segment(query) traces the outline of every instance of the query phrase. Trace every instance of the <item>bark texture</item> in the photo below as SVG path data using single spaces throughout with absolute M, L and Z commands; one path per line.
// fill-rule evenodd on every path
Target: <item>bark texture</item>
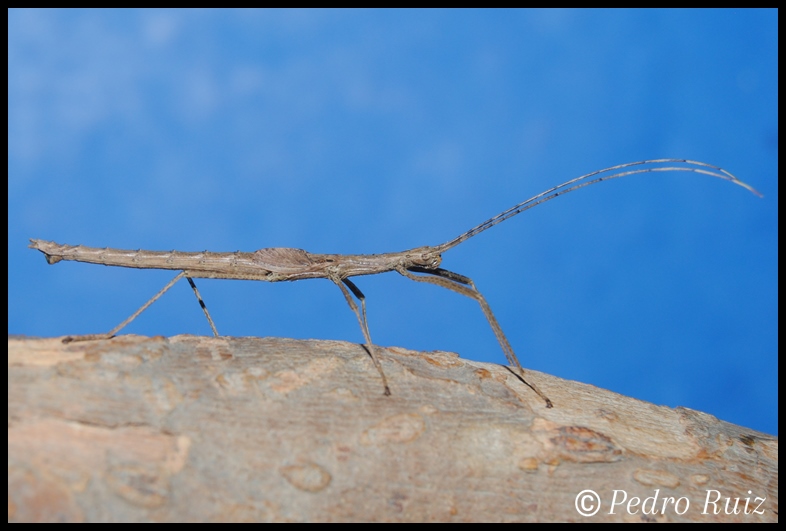
M 552 410 L 505 367 L 463 360 L 451 353 L 386 348 L 378 351 L 394 395 L 384 397 L 379 376 L 363 346 L 344 342 L 257 338 L 156 337 L 122 336 L 110 340 L 63 344 L 60 339 L 8 338 L 8 520 L 16 521 L 778 521 L 778 438 L 727 423 L 702 412 L 653 405 L 587 385 L 529 371 L 529 377 L 554 401 Z M 587 517 L 595 502 L 589 489 L 600 497 L 600 511 Z

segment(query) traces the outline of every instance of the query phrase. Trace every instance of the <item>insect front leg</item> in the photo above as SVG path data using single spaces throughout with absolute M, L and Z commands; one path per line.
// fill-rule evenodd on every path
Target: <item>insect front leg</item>
M 371 340 L 366 318 L 365 296 L 355 284 L 348 279 L 338 279 L 330 278 L 341 290 L 344 295 L 347 302 L 359 321 L 360 326 L 366 342 L 366 348 L 383 381 L 385 395 L 391 394 L 387 379 L 383 370 L 380 362 L 375 352 L 375 348 Z M 348 287 L 361 303 L 362 315 L 355 302 L 347 289 Z
M 485 298 L 477 289 L 470 278 L 441 268 L 429 269 L 414 266 L 407 268 L 401 267 L 396 270 L 404 276 L 418 282 L 432 283 L 476 300 L 480 305 L 508 361 L 517 370 L 517 376 L 545 401 L 548 408 L 553 407 L 549 398 L 534 384 L 526 380 L 524 371 Z M 421 273 L 434 276 L 422 276 L 413 274 L 413 272 Z

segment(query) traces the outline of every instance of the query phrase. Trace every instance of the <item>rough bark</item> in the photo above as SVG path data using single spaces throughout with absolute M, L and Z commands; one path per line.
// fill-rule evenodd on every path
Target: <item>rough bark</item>
M 505 367 L 468 361 L 446 352 L 415 352 L 395 347 L 378 350 L 393 393 L 384 397 L 379 376 L 363 346 L 343 342 L 258 338 L 153 337 L 121 336 L 111 340 L 64 344 L 58 339 L 8 338 L 8 520 L 13 521 L 643 521 L 778 521 L 778 438 L 719 421 L 714 416 L 687 409 L 656 406 L 591 386 L 533 372 L 528 374 L 555 403 L 552 410 Z M 578 493 L 589 489 L 601 496 L 600 510 L 593 516 L 581 516 L 576 507 Z M 616 491 L 617 501 L 627 495 L 625 503 L 611 507 Z M 588 509 L 592 499 L 579 497 Z M 643 503 L 628 506 L 633 497 Z

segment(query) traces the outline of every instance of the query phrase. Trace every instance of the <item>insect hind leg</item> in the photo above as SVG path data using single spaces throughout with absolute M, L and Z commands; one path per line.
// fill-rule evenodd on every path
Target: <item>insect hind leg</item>
M 201 307 L 208 321 L 213 332 L 215 337 L 219 337 L 219 333 L 218 333 L 215 325 L 198 290 L 192 278 L 186 275 L 186 278 L 194 292 Z
M 182 271 L 167 284 L 155 295 L 129 317 L 107 333 L 103 334 L 92 334 L 73 336 L 68 336 L 62 340 L 65 343 L 80 341 L 110 339 L 142 313 L 146 309 L 156 301 L 178 281 L 186 275 L 186 271 Z M 192 281 L 192 286 L 196 289 Z

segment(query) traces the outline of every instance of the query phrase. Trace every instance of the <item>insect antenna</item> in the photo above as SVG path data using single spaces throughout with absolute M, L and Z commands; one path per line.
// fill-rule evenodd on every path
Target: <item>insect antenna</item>
M 520 213 L 552 199 L 584 187 L 604 181 L 631 175 L 655 172 L 689 172 L 702 174 L 732 182 L 748 190 L 758 196 L 763 197 L 761 193 L 722 168 L 706 163 L 684 159 L 654 159 L 622 164 L 589 173 L 573 179 L 547 190 L 520 203 L 489 219 L 449 241 L 435 247 L 440 254 L 456 246 L 470 238 Z M 651 166 L 620 171 L 628 168 L 658 164 L 662 166 Z M 683 164 L 683 166 L 669 166 L 669 164 Z

